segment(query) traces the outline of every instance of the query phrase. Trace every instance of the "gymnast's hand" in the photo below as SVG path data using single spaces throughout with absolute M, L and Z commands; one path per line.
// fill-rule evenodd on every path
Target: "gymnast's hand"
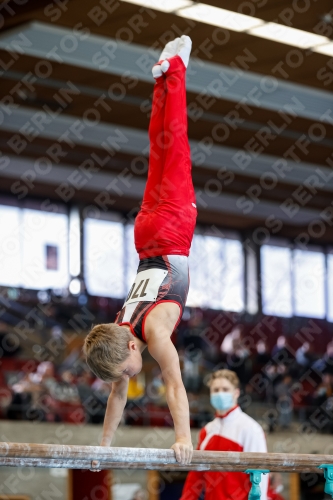
M 193 447 L 192 442 L 184 439 L 178 439 L 175 444 L 174 443 L 171 447 L 175 452 L 177 462 L 178 462 L 183 465 L 188 464 L 191 462 L 193 453 Z
M 100 462 L 99 460 L 93 460 L 91 464 L 91 469 L 89 469 L 90 471 L 95 472 L 100 472 L 101 470 L 100 468 L 99 470 Z M 104 446 L 109 447 L 110 445 L 110 444 L 109 440 L 106 440 L 102 439 L 100 446 Z

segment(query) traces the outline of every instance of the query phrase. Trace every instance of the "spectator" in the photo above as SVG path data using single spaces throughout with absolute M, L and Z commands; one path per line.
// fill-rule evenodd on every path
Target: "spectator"
M 235 338 L 232 342 L 232 351 L 228 354 L 227 358 L 227 362 L 228 368 L 234 371 L 237 375 L 240 380 L 242 388 L 246 385 L 251 375 L 251 369 L 252 365 L 250 357 L 250 353 L 248 349 L 243 346 L 241 338 Z
M 203 315 L 201 309 L 195 309 L 192 313 L 187 325 L 185 328 L 180 328 L 178 332 L 179 333 L 178 348 L 182 348 L 189 352 L 192 351 L 196 352 L 204 350 L 205 344 L 203 339 L 202 334 L 205 329 L 206 325 L 203 321 Z
M 239 324 L 234 326 L 230 333 L 227 334 L 222 342 L 221 347 L 221 352 L 227 355 L 233 353 L 234 351 L 235 342 L 237 341 L 241 341 L 244 329 L 243 325 Z
M 326 351 L 325 355 L 322 358 L 315 362 L 314 367 L 316 369 L 322 372 L 328 373 L 332 375 L 333 375 L 333 341 L 331 341 L 328 345 L 327 343 Z
M 216 418 L 202 429 L 199 436 L 198 449 L 214 451 L 261 452 L 267 452 L 265 436 L 261 426 L 241 410 L 237 403 L 240 393 L 238 376 L 230 370 L 219 370 L 213 373 L 209 381 L 211 403 L 216 411 Z M 199 472 L 193 471 L 188 474 L 182 494 L 181 500 L 198 500 L 201 492 L 205 488 L 205 500 L 215 500 L 231 498 L 235 498 L 235 491 L 237 491 L 237 500 L 247 500 L 250 487 L 248 476 L 241 472 Z M 267 500 L 268 476 L 263 476 L 261 483 L 261 500 Z
M 91 386 L 92 384 L 92 373 L 88 370 L 83 370 L 77 380 L 77 388 L 80 400 L 83 405 L 91 396 L 93 391 Z
M 282 335 L 278 337 L 276 345 L 273 348 L 272 353 L 272 357 L 274 362 L 280 365 L 285 365 L 289 366 L 294 362 L 295 358 L 292 350 L 288 347 L 286 336 Z
M 318 407 L 322 405 L 328 398 L 332 397 L 333 393 L 332 377 L 330 374 L 326 373 L 327 374 L 324 374 L 321 382 L 319 386 L 317 387 L 312 396 L 312 402 L 313 406 Z
M 60 378 L 60 382 L 55 385 L 51 391 L 51 394 L 56 400 L 68 403 L 79 404 L 80 400 L 78 389 L 74 381 L 74 376 L 70 370 L 66 370 L 62 372 Z
M 273 348 L 272 352 L 272 356 L 276 356 L 279 352 L 285 349 L 287 345 L 287 340 L 285 336 L 282 335 L 278 337 L 276 345 Z
M 9 414 L 18 419 L 45 421 L 51 421 L 58 420 L 58 416 L 55 411 L 53 398 L 49 395 L 49 388 L 51 384 L 46 383 L 53 380 L 53 364 L 48 362 L 44 362 L 40 364 L 35 373 L 25 373 L 19 382 L 12 385 L 13 398 L 12 403 L 8 409 Z
M 279 413 L 279 422 L 282 428 L 285 429 L 289 427 L 292 419 L 293 405 L 291 395 L 291 389 L 293 382 L 291 376 L 287 374 L 283 377 L 282 381 L 277 384 L 275 388 L 275 393 L 277 400 L 277 406 Z
M 185 388 L 187 392 L 195 393 L 199 391 L 201 387 L 201 381 L 200 370 L 202 362 L 202 350 L 198 348 L 196 349 L 185 349 L 183 353 L 183 358 L 182 375 Z
M 256 345 L 256 353 L 254 356 L 254 360 L 253 365 L 254 369 L 254 373 L 257 373 L 261 371 L 264 367 L 271 359 L 271 357 L 266 344 L 263 340 L 259 340 Z
M 57 383 L 55 376 L 55 367 L 53 363 L 49 361 L 44 361 L 39 364 L 37 368 L 36 373 L 37 378 L 36 379 L 41 386 L 46 390 L 50 391 L 54 388 Z
M 99 379 L 95 379 L 92 385 L 92 391 L 93 391 L 91 399 L 89 401 L 89 405 L 85 405 L 86 407 L 86 412 L 89 414 L 90 422 L 98 424 L 103 423 L 105 411 L 107 406 L 107 403 L 110 392 L 111 385 Z
M 305 342 L 297 349 L 296 354 L 296 361 L 301 368 L 302 366 L 305 370 L 308 369 L 314 360 L 313 356 L 311 353 L 311 347 L 309 343 Z
M 26 420 L 27 418 L 28 411 L 31 406 L 32 402 L 32 393 L 31 386 L 28 379 L 29 377 L 27 373 L 21 380 L 21 381 L 16 383 L 11 387 L 12 397 L 11 401 L 7 409 L 7 413 L 6 415 L 8 419 L 17 420 Z

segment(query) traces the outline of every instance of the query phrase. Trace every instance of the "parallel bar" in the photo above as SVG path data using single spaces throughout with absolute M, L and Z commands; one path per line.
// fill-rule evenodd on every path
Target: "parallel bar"
M 90 469 L 92 460 L 99 460 L 99 469 L 120 469 L 183 470 L 230 471 L 243 471 L 248 468 L 259 469 L 263 467 L 275 472 L 319 472 L 317 468 L 322 463 L 333 464 L 333 455 L 318 455 L 266 453 L 225 452 L 203 451 L 194 451 L 191 464 L 187 465 L 178 464 L 173 450 L 134 448 L 115 448 L 109 447 L 42 444 L 14 443 L 0 443 L 0 466 L 27 467 L 40 467 Z
M 254 465 L 249 462 L 246 464 L 227 464 L 223 463 L 219 464 L 200 464 L 192 463 L 188 465 L 174 464 L 137 462 L 133 463 L 121 462 L 99 461 L 98 470 L 130 469 L 143 470 L 178 471 L 209 471 L 214 472 L 218 471 L 231 472 L 243 472 L 249 466 L 260 469 L 260 464 Z M 27 467 L 50 468 L 81 469 L 92 469 L 91 461 L 78 459 L 74 460 L 62 459 L 28 458 L 0 458 L 0 466 L 13 467 Z M 322 473 L 316 466 L 287 466 L 273 465 L 269 468 L 271 472 Z

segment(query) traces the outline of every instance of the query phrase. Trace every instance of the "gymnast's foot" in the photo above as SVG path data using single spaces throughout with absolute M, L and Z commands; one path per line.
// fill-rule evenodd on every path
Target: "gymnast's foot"
M 171 42 L 167 44 L 160 57 L 161 64 L 155 65 L 152 70 L 154 78 L 158 78 L 169 69 L 170 64 L 167 58 L 177 55 L 182 59 L 185 66 L 187 68 L 189 60 L 192 44 L 190 37 L 183 35 L 179 38 L 177 38 Z
M 172 41 L 167 43 L 162 52 L 160 56 L 159 61 L 166 62 L 165 60 L 176 55 L 178 51 L 178 47 L 180 42 L 180 38 L 178 37 Z M 158 78 L 162 76 L 163 72 L 161 68 L 161 64 L 157 64 L 153 66 L 152 70 L 153 76 L 154 78 Z

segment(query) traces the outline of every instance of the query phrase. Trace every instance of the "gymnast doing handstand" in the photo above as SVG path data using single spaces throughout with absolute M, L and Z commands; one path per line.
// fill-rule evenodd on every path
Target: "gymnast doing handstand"
M 188 398 L 181 377 L 178 353 L 171 340 L 171 335 L 181 319 L 187 298 L 189 282 L 188 257 L 195 227 L 197 212 L 191 173 L 190 150 L 188 140 L 185 77 L 192 44 L 189 37 L 183 36 L 167 44 L 153 70 L 155 80 L 151 118 L 149 128 L 150 149 L 148 178 L 140 211 L 136 217 L 134 231 L 136 249 L 140 260 L 135 280 L 121 310 L 117 315 L 114 323 L 102 324 L 93 327 L 85 340 L 84 350 L 89 368 L 101 379 L 112 382 L 112 389 L 108 400 L 103 429 L 102 446 L 109 446 L 121 419 L 126 402 L 129 379 L 142 370 L 142 352 L 146 348 L 159 364 L 166 387 L 166 398 L 175 426 L 175 442 L 172 447 L 179 463 L 191 462 L 193 448 L 191 441 Z

